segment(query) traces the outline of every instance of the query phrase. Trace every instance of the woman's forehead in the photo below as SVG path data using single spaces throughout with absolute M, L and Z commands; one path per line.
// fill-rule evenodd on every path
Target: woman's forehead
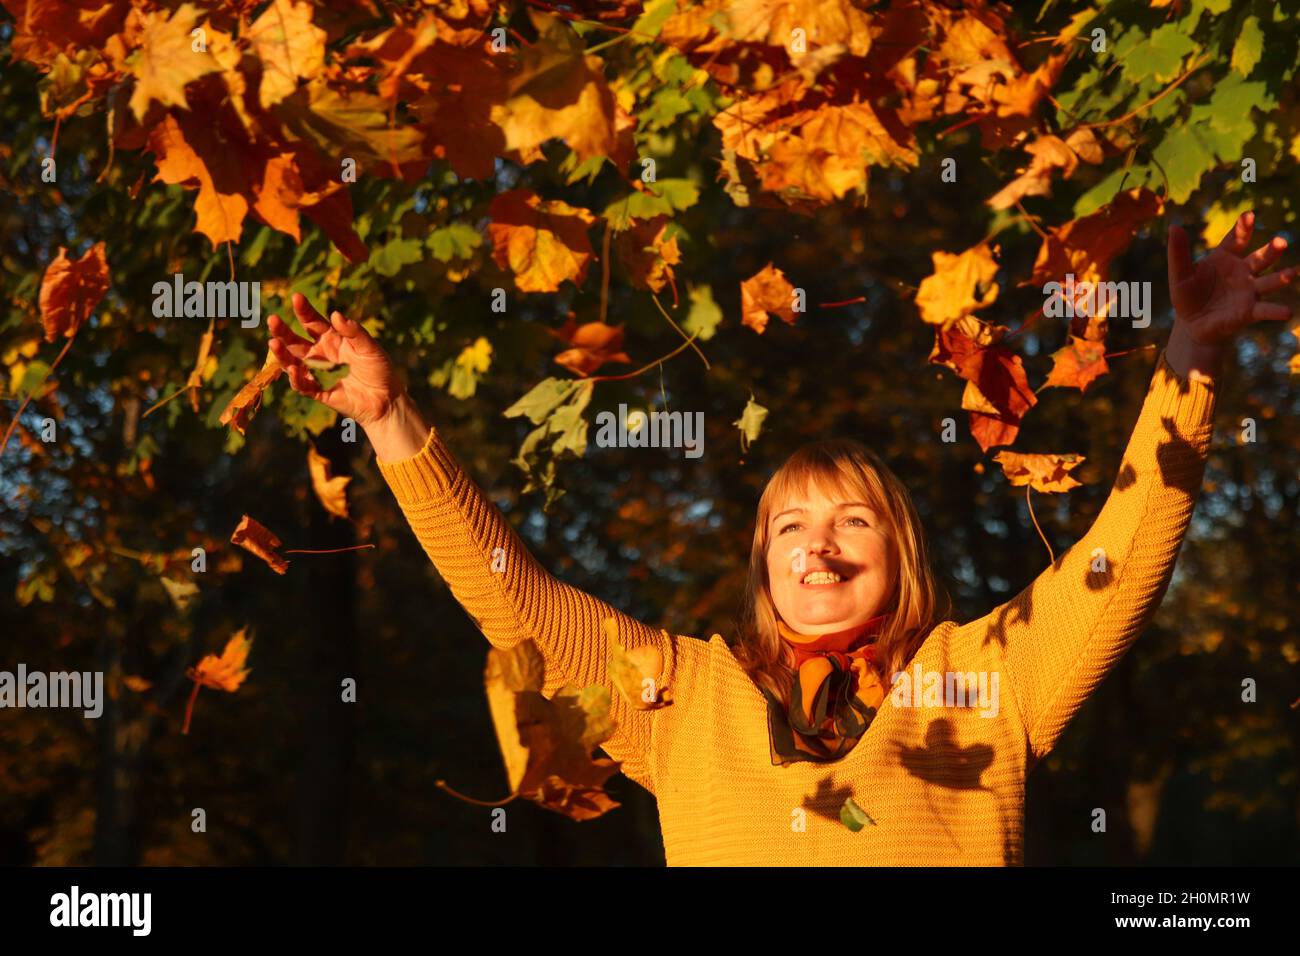
M 781 490 L 774 500 L 772 515 L 778 515 L 787 510 L 824 508 L 850 504 L 858 504 L 873 508 L 877 505 L 865 488 L 855 488 L 842 478 L 837 480 L 821 476 L 812 476 L 792 484 Z

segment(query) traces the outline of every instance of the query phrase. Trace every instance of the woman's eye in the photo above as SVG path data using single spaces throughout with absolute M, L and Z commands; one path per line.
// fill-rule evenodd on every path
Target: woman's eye
M 791 523 L 781 528 L 778 532 L 778 534 L 783 534 L 787 531 L 799 526 L 798 523 Z
M 869 522 L 865 519 L 855 516 L 848 519 L 850 521 L 855 521 L 860 523 L 861 525 L 869 527 L 870 526 Z

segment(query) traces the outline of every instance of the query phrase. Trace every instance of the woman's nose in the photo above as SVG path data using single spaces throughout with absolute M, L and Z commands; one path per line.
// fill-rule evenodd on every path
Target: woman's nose
M 808 553 L 831 552 L 838 551 L 833 532 L 827 528 L 814 528 L 810 533 L 807 545 Z

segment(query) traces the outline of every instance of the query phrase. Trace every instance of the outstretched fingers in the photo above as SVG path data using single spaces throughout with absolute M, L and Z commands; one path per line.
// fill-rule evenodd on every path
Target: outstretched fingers
M 268 320 L 268 327 L 274 339 L 282 340 L 285 344 L 302 346 L 309 349 L 315 344 L 297 334 L 293 329 L 276 314 L 272 314 Z
M 1295 282 L 1297 274 L 1296 268 L 1288 268 L 1280 272 L 1263 276 L 1256 278 L 1254 283 L 1257 296 L 1269 295 Z
M 1272 266 L 1280 257 L 1287 247 L 1287 241 L 1279 235 L 1244 259 L 1254 275 L 1258 276 Z
M 1241 256 L 1245 254 L 1252 234 L 1255 220 L 1254 210 L 1245 212 L 1239 216 L 1234 225 L 1220 243 L 1218 247 L 1235 255 Z
M 304 294 L 295 291 L 292 297 L 292 302 L 295 314 L 304 327 L 313 335 L 318 337 L 330 331 L 330 325 L 311 304 Z
M 357 321 L 345 317 L 341 312 L 336 310 L 331 314 L 330 319 L 333 329 L 341 336 L 346 339 L 359 340 L 370 339 L 369 335 Z
M 1288 306 L 1279 303 L 1267 302 L 1257 302 L 1252 309 L 1251 317 L 1253 321 L 1284 321 L 1290 318 L 1293 310 Z

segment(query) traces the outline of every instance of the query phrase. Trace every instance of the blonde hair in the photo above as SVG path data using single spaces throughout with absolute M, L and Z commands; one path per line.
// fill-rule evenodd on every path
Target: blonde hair
M 778 615 L 771 596 L 767 560 L 771 518 L 777 505 L 815 488 L 869 503 L 886 524 L 890 557 L 895 571 L 892 592 L 876 614 L 891 613 L 877 643 L 876 667 L 886 688 L 890 686 L 892 675 L 904 669 L 931 629 L 951 612 L 951 600 L 930 569 L 922 527 L 906 487 L 879 457 L 859 442 L 848 439 L 830 439 L 805 445 L 792 454 L 768 481 L 758 505 L 739 642 L 732 652 L 754 681 L 788 707 L 794 671 L 788 650 L 777 629 Z

